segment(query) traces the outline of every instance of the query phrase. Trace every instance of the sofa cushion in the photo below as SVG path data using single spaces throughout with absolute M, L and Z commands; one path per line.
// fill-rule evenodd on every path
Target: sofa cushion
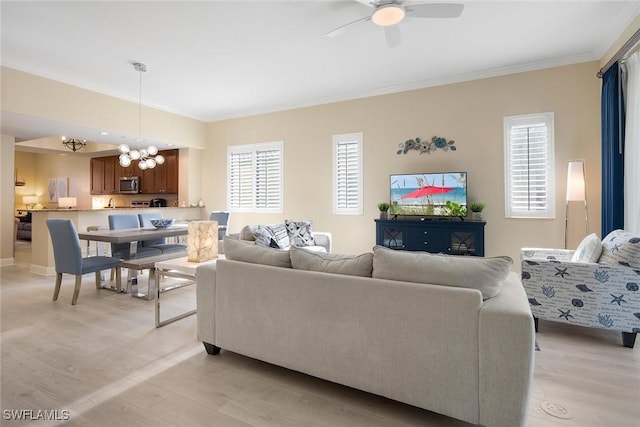
M 623 230 L 618 229 L 611 232 L 602 240 L 602 253 L 597 263 L 608 265 L 622 265 L 634 268 L 640 268 L 640 236 L 634 234 Z
M 601 255 L 602 251 L 602 244 L 598 236 L 594 232 L 584 238 L 579 245 L 573 255 L 571 261 L 574 262 L 579 262 L 596 263 L 599 259 Z
M 227 236 L 223 238 L 223 245 L 226 259 L 273 266 L 291 268 L 291 263 L 289 251 L 260 246 L 252 242 L 240 240 Z
M 376 278 L 430 284 L 477 289 L 481 291 L 483 299 L 488 299 L 499 294 L 503 283 L 511 269 L 513 261 L 510 257 L 483 258 L 479 257 L 441 255 L 422 252 L 399 251 L 376 245 L 373 249 L 373 268 L 372 277 Z
M 358 255 L 346 255 L 311 251 L 305 248 L 299 248 L 292 245 L 290 253 L 292 268 L 297 269 L 340 274 L 368 277 L 371 277 L 373 266 L 373 253 L 365 253 Z
M 315 242 L 312 227 L 312 221 L 297 221 L 285 220 L 285 225 L 287 229 L 290 241 L 291 246 L 296 246 L 300 247 L 309 246 L 315 246 Z

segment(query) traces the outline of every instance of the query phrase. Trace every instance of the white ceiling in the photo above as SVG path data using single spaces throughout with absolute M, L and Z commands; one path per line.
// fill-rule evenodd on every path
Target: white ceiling
M 136 2 L 78 1 L 70 2 L 2 1 L 0 5 L 1 21 L 1 61 L 2 65 L 138 103 L 139 75 L 130 64 L 143 61 L 149 69 L 143 76 L 143 104 L 208 122 L 229 118 L 393 92 L 509 73 L 599 59 L 640 11 L 640 0 L 624 1 L 456 1 L 466 5 L 459 19 L 428 19 L 408 18 L 399 24 L 403 44 L 391 49 L 386 46 L 383 29 L 363 21 L 336 38 L 324 37 L 329 30 L 372 13 L 370 8 L 356 1 L 257 1 Z M 61 125 L 3 113 L 1 130 L 22 140 L 60 134 Z M 100 142 L 116 142 L 106 137 Z M 404 4 L 425 3 L 408 1 Z

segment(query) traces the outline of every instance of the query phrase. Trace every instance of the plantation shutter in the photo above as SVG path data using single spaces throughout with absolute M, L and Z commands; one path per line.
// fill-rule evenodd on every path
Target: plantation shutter
M 239 151 L 229 153 L 229 175 L 228 196 L 230 209 L 250 209 L 252 206 L 252 201 L 253 179 L 252 175 L 253 165 L 253 156 L 251 151 Z
M 514 126 L 511 131 L 512 159 L 511 175 L 512 179 L 511 195 L 512 209 L 519 211 L 538 211 L 547 209 L 547 188 L 546 165 L 548 160 L 547 151 L 547 126 L 543 123 L 538 123 L 530 126 Z
M 507 217 L 550 217 L 554 215 L 553 179 L 552 168 L 553 160 L 552 125 L 548 116 L 541 115 L 517 119 L 511 119 L 505 130 L 508 156 L 506 172 L 507 176 Z
M 362 151 L 361 146 L 362 138 L 362 134 L 334 135 L 334 212 L 346 214 L 362 214 Z
M 282 212 L 282 142 L 237 146 L 228 147 L 228 206 L 230 211 L 259 212 Z
M 256 152 L 256 208 L 261 209 L 280 209 L 281 181 L 281 153 L 279 149 L 268 149 L 262 150 L 258 149 Z

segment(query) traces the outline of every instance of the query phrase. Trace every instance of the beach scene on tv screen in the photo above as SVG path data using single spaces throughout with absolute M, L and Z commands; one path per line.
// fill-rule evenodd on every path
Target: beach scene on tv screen
M 467 172 L 456 172 L 454 173 L 436 173 L 414 174 L 390 175 L 390 213 L 396 215 L 443 216 L 451 216 L 450 203 L 466 208 L 467 202 Z

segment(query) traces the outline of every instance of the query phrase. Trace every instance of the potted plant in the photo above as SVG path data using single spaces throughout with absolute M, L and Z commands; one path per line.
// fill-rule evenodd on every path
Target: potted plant
M 386 219 L 389 217 L 388 216 L 387 212 L 390 206 L 389 203 L 385 202 L 382 202 L 377 204 L 377 206 L 380 212 L 380 219 Z
M 472 212 L 472 220 L 477 221 L 482 221 L 482 217 L 481 213 L 485 206 L 485 204 L 481 202 L 473 202 L 469 204 L 469 208 Z
M 462 219 L 462 221 L 467 214 L 467 209 L 458 203 L 457 202 L 447 201 L 444 208 L 446 215 L 454 217 L 458 217 Z

